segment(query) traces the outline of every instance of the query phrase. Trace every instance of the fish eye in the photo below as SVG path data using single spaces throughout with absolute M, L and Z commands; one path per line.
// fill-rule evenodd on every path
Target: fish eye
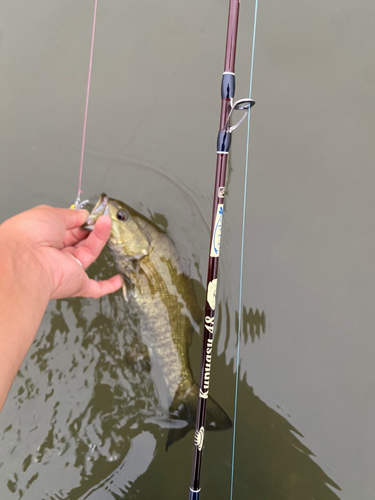
M 129 213 L 124 211 L 118 211 L 116 215 L 117 219 L 121 221 L 124 221 L 128 219 L 129 215 Z

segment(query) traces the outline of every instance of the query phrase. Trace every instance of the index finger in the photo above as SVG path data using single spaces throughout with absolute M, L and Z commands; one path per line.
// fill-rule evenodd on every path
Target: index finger
M 65 225 L 66 230 L 71 230 L 76 228 L 82 225 L 88 219 L 89 213 L 87 210 L 83 209 L 78 210 L 61 208 L 56 208 Z

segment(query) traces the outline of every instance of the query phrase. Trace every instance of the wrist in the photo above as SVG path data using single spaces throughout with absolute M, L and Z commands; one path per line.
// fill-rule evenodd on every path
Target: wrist
M 33 251 L 25 242 L 8 228 L 0 226 L 0 364 L 0 411 L 4 402 L 13 380 L 38 330 L 49 299 L 48 291 L 44 284 L 46 279 L 41 265 L 37 260 Z

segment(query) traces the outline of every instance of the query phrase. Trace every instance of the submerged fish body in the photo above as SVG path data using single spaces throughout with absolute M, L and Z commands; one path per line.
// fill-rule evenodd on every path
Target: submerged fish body
M 111 216 L 112 224 L 108 245 L 117 267 L 123 278 L 123 287 L 125 299 L 135 304 L 139 311 L 139 329 L 142 342 L 148 347 L 152 365 L 157 372 L 161 373 L 164 384 L 164 392 L 171 417 L 188 421 L 185 427 L 172 427 L 169 432 L 167 447 L 173 442 L 183 437 L 195 424 L 199 388 L 194 381 L 189 361 L 188 351 L 192 338 L 192 333 L 197 330 L 202 318 L 202 311 L 197 303 L 192 283 L 185 271 L 185 267 L 172 241 L 159 227 L 127 205 L 102 194 L 88 219 L 86 227 L 91 228 L 99 216 L 105 213 Z M 210 397 L 207 401 L 207 429 L 226 429 L 231 427 L 231 421 L 225 411 Z

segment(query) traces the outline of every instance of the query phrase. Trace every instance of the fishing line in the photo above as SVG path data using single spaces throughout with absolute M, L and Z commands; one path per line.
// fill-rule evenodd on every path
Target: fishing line
M 95 0 L 93 23 L 90 56 L 89 64 L 88 81 L 86 95 L 86 99 L 84 119 L 83 130 L 81 153 L 80 168 L 79 173 L 78 192 L 76 201 L 73 208 L 82 208 L 88 201 L 81 202 L 80 197 L 83 192 L 82 187 L 83 162 L 84 158 L 85 142 L 87 121 L 89 98 L 91 82 L 91 78 L 93 55 L 94 43 L 96 23 L 97 11 L 97 6 L 98 0 Z
M 232 454 L 231 471 L 230 500 L 233 500 L 234 476 L 234 461 L 235 453 L 236 431 L 238 396 L 239 372 L 240 346 L 241 335 L 242 303 L 243 268 L 244 258 L 244 244 L 245 232 L 246 210 L 247 188 L 249 157 L 250 135 L 250 120 L 251 112 L 249 108 L 247 130 L 246 160 L 245 165 L 244 187 L 243 200 L 242 229 L 241 242 L 240 265 L 239 296 L 239 304 L 238 308 L 239 314 L 239 318 L 237 336 L 237 350 L 235 386 L 235 397 L 234 406 L 233 429 Z M 250 76 L 249 91 L 249 99 L 251 99 L 252 91 L 253 71 L 254 63 L 255 43 L 257 20 L 258 4 L 258 0 L 255 0 L 253 35 Z

